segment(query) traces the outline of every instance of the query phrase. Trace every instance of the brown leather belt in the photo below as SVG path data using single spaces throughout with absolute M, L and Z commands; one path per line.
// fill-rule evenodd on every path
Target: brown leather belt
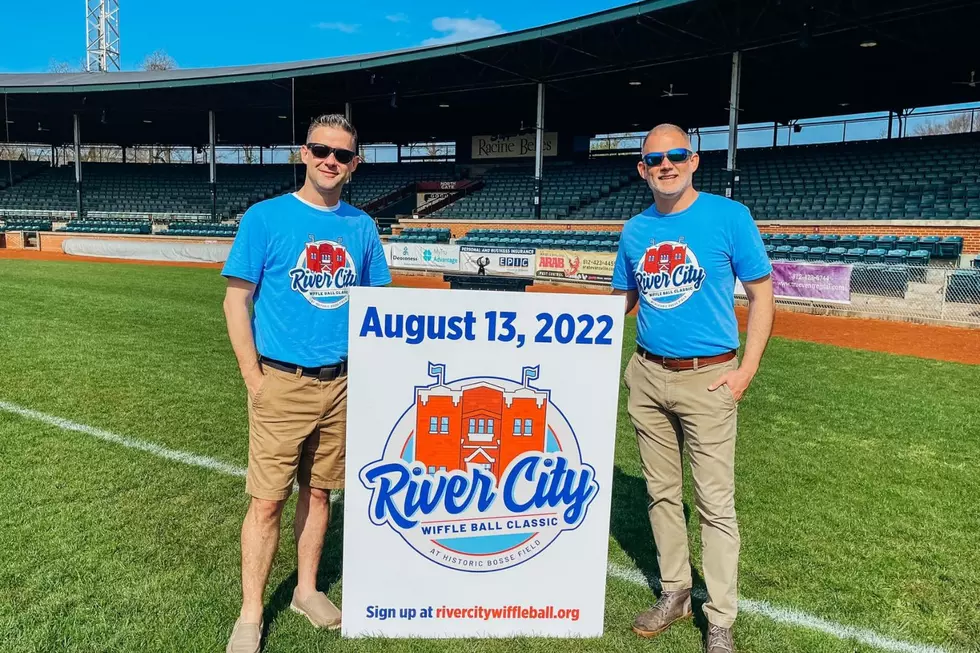
M 697 370 L 701 368 L 729 361 L 737 356 L 737 351 L 733 350 L 722 354 L 708 357 L 680 358 L 667 358 L 653 354 L 638 346 L 637 349 L 637 354 L 646 359 L 671 371 Z

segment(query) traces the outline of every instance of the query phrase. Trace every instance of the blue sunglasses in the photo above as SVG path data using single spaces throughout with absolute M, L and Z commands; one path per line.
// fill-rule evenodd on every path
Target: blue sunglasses
M 642 156 L 643 162 L 648 166 L 653 167 L 657 167 L 661 165 L 665 157 L 672 163 L 682 163 L 687 161 L 695 153 L 685 148 L 674 148 L 665 152 L 650 152 Z

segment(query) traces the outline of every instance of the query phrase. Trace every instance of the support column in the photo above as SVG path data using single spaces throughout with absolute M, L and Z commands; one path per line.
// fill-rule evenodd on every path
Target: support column
M 9 125 L 7 97 L 7 93 L 4 93 L 4 123 L 6 142 L 8 145 L 10 144 Z M 8 161 L 8 177 L 9 185 L 13 186 L 12 166 L 12 162 Z
M 217 200 L 216 177 L 216 140 L 215 115 L 213 110 L 209 110 L 209 155 L 210 181 L 209 183 L 212 201 L 211 216 L 212 223 L 217 221 Z
M 82 176 L 80 155 L 80 123 L 78 114 L 76 112 L 73 116 L 73 131 L 74 153 L 75 180 L 76 190 L 76 201 L 77 219 L 83 219 L 83 203 Z
M 773 140 L 773 148 L 777 147 L 778 143 L 778 121 L 774 121 Z
M 126 163 L 127 161 L 127 148 L 124 146 L 121 147 L 122 157 L 122 163 Z
M 892 139 L 893 122 L 893 118 L 894 112 L 889 109 L 888 117 L 887 139 Z
M 291 153 L 295 149 L 296 141 L 296 128 L 295 105 L 295 78 L 291 78 L 291 99 L 290 103 L 291 115 L 291 146 L 292 144 Z M 297 163 L 291 160 L 294 180 L 294 191 L 298 190 L 297 167 Z M 293 159 L 291 155 L 289 159 Z
M 265 164 L 264 163 L 264 147 L 260 146 L 259 151 L 259 157 L 260 161 L 259 162 L 260 166 Z
M 344 201 L 350 204 L 352 200 L 352 187 L 353 181 L 351 175 L 346 184 L 343 193 Z M 345 112 L 344 114 L 347 121 L 352 124 L 352 107 L 349 101 L 345 103 Z M 359 144 L 355 142 L 355 152 L 359 154 Z
M 543 168 L 544 113 L 545 93 L 545 88 L 543 83 L 538 83 L 537 88 L 537 101 L 535 151 L 534 196 L 533 200 L 534 210 L 533 219 L 541 219 L 542 204 Z
M 737 162 L 738 118 L 742 61 L 741 52 L 737 51 L 733 53 L 732 62 L 731 87 L 729 114 L 729 134 L 727 158 L 727 170 L 729 174 L 729 182 L 725 195 L 730 198 L 734 197 Z
M 56 148 L 54 144 L 51 145 L 51 150 L 50 167 L 56 167 Z

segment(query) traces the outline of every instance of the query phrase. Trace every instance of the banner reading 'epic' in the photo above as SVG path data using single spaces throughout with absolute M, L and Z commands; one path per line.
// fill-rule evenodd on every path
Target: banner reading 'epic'
M 486 247 L 460 246 L 460 271 L 484 275 L 497 275 L 527 277 L 533 277 L 535 273 L 535 250 L 530 248 Z

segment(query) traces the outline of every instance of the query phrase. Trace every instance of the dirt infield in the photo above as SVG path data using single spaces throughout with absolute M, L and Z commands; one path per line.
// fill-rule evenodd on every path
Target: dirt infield
M 784 338 L 814 342 L 842 347 L 980 365 L 980 329 L 915 324 L 880 320 L 811 315 L 797 312 L 778 311 L 773 334 Z M 0 259 L 14 259 L 104 262 L 220 269 L 223 264 L 157 262 L 102 258 L 82 258 L 59 253 L 0 249 Z M 436 276 L 394 274 L 395 285 L 423 288 L 448 288 L 449 284 Z M 595 287 L 579 287 L 550 284 L 537 284 L 528 288 L 528 292 L 569 293 L 606 293 L 607 289 Z M 747 311 L 744 307 L 736 307 L 740 328 L 745 329 Z

